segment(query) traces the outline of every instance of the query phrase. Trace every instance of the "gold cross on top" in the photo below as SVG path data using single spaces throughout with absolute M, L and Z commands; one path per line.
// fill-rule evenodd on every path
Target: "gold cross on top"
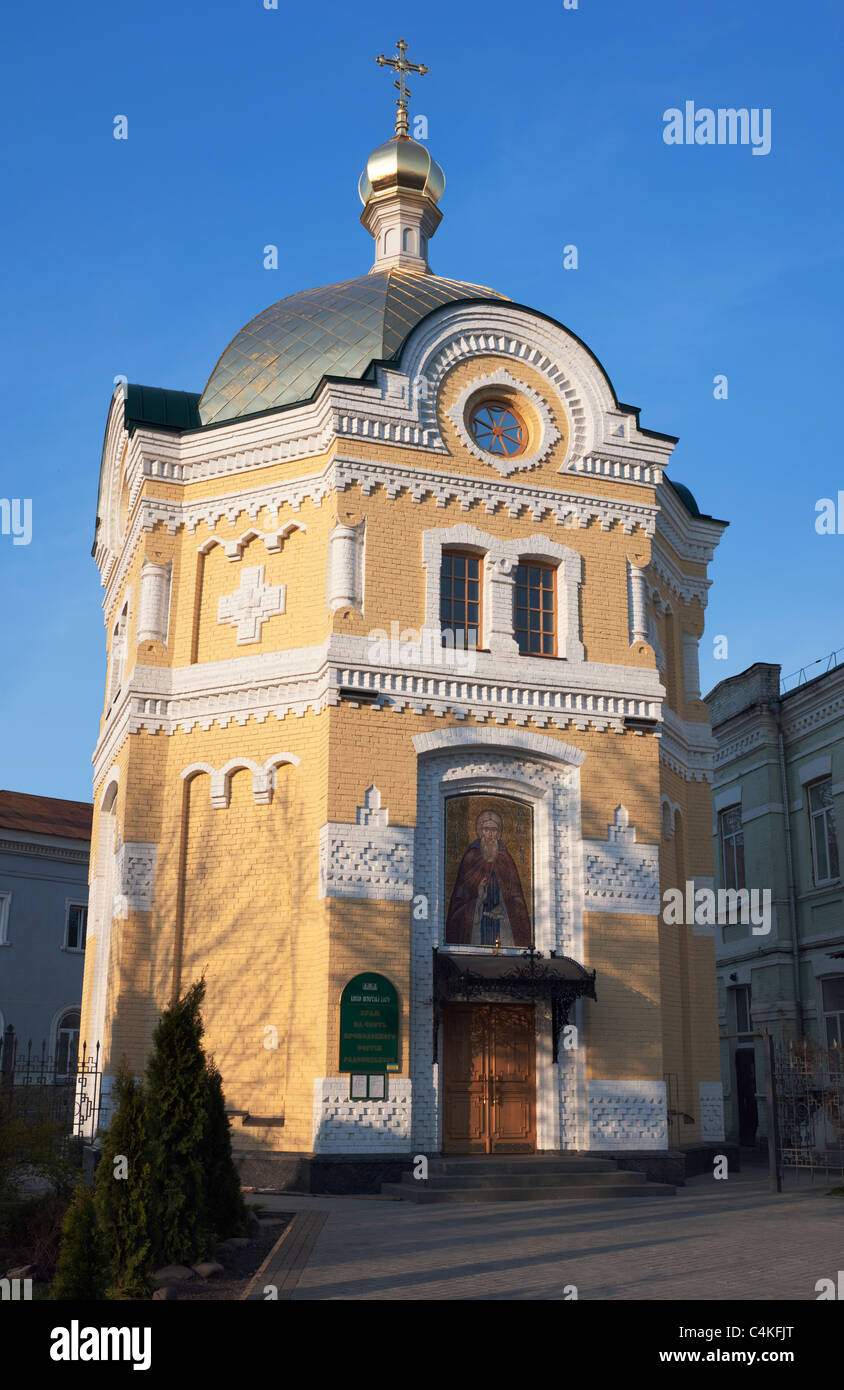
M 414 72 L 424 76 L 431 71 L 425 64 L 413 64 L 407 60 L 406 55 L 408 45 L 404 39 L 400 38 L 397 43 L 397 54 L 390 58 L 383 54 L 376 56 L 375 61 L 381 66 L 389 66 L 395 69 L 398 75 L 393 84 L 400 94 L 397 100 L 396 136 L 409 137 L 408 100 L 411 94 L 406 82 L 406 72 Z

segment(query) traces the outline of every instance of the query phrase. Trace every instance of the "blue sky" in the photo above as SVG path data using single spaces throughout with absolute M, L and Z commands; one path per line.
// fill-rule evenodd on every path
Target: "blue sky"
M 585 340 L 604 364 L 621 400 L 641 407 L 641 424 L 680 436 L 670 474 L 692 488 L 703 510 L 732 522 L 715 559 L 702 658 L 702 689 L 758 660 L 780 661 L 785 674 L 844 644 L 840 599 L 844 536 L 815 533 L 815 502 L 844 488 L 837 420 L 841 397 L 842 11 L 836 0 L 798 6 L 779 0 L 710 0 L 704 7 L 653 0 L 579 0 L 579 4 L 431 3 L 264 7 L 263 0 L 146 0 L 117 6 L 90 0 L 83 6 L 17 6 L 6 16 L 2 54 L 2 389 L 1 498 L 32 498 L 33 536 L 28 547 L 0 534 L 1 786 L 87 799 L 105 675 L 105 634 L 92 544 L 102 439 L 113 378 L 200 392 L 224 345 L 260 308 L 298 290 L 367 272 L 372 242 L 358 221 L 357 178 L 370 149 L 392 133 L 392 77 L 371 61 L 402 34 L 432 74 L 412 82 L 411 112 L 427 115 L 429 146 L 446 171 L 444 219 L 430 250 L 436 272 L 484 283 L 558 318 Z M 772 151 L 755 157 L 748 146 L 668 146 L 662 113 L 689 100 L 698 107 L 770 108 Z M 263 246 L 279 246 L 279 270 L 263 269 Z M 728 637 L 728 660 L 712 659 L 714 635 Z M 112 138 L 117 114 L 128 116 L 128 140 Z M 578 246 L 578 270 L 562 266 L 567 243 Z M 715 375 L 728 377 L 728 399 L 713 399 Z

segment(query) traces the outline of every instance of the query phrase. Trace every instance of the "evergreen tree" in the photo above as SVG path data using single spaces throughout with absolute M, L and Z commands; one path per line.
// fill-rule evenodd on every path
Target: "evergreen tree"
M 208 1253 L 212 1237 L 208 1228 L 204 1145 L 206 1140 L 208 1083 L 205 1057 L 201 1043 L 203 1028 L 200 1010 L 205 991 L 204 978 L 190 987 L 186 994 L 164 1011 L 153 1037 L 153 1050 L 147 1066 L 146 1101 L 148 1129 L 152 1147 L 152 1179 L 156 1195 L 153 1225 L 154 1262 L 171 1261 L 190 1264 Z
M 207 1114 L 205 1160 L 205 1171 L 207 1187 L 207 1222 L 209 1229 L 221 1239 L 244 1234 L 246 1227 L 246 1210 L 240 1188 L 240 1178 L 232 1156 L 230 1120 L 226 1114 L 221 1074 L 210 1059 L 207 1068 Z
M 152 1210 L 151 1161 L 143 1089 L 134 1079 L 124 1061 L 118 1072 L 115 1088 L 116 1111 L 103 1140 L 101 1158 L 97 1171 L 95 1199 L 100 1226 L 110 1261 L 113 1280 L 117 1291 L 132 1297 L 141 1297 L 151 1291 L 153 1260 L 151 1234 Z
M 77 1188 L 63 1222 L 61 1247 L 50 1298 L 57 1300 L 104 1300 L 107 1277 L 107 1258 L 98 1224 L 94 1198 L 89 1188 L 83 1182 Z

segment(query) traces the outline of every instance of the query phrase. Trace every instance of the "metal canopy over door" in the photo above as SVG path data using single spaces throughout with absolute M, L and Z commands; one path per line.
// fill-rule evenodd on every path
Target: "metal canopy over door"
M 529 1005 L 450 1003 L 444 1012 L 443 1127 L 443 1151 L 451 1154 L 535 1152 L 536 1142 L 535 1109 L 535 1006 Z

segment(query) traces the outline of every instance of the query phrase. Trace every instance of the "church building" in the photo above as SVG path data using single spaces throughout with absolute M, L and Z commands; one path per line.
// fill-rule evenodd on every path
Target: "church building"
M 259 313 L 226 346 L 201 393 L 119 385 L 110 406 L 103 449 L 94 553 L 102 578 L 109 659 L 102 723 L 94 758 L 94 826 L 82 1034 L 103 1049 L 105 1101 L 121 1058 L 140 1076 L 162 1008 L 204 974 L 206 1046 L 220 1068 L 243 1180 L 319 1162 L 325 1171 L 357 1160 L 383 1172 L 416 1154 L 651 1153 L 724 1138 L 713 933 L 661 916 L 665 890 L 712 885 L 712 736 L 697 674 L 711 559 L 723 529 L 669 473 L 675 437 L 644 428 L 587 345 L 555 319 L 484 285 L 435 274 L 428 261 L 446 179 L 424 143 L 409 136 L 406 45 L 399 43 L 396 135 L 370 153 L 358 186 L 374 261 L 358 278 L 292 294 Z

